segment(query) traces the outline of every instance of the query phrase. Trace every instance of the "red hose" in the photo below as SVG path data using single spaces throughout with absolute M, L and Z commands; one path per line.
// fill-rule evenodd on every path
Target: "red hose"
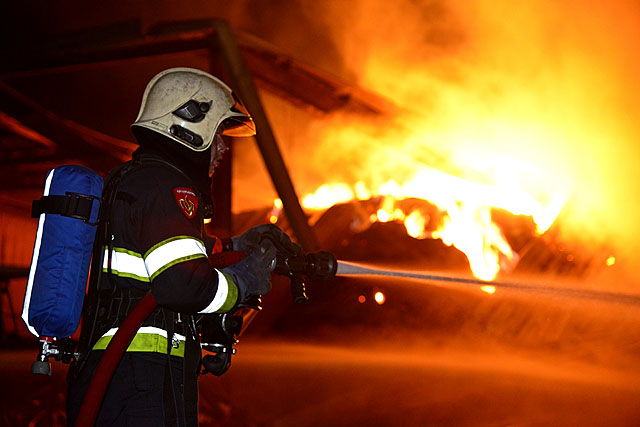
M 123 322 L 116 333 L 111 340 L 98 364 L 84 397 L 78 416 L 76 423 L 76 427 L 93 426 L 100 408 L 107 388 L 110 382 L 114 372 L 127 348 L 141 325 L 156 307 L 157 303 L 150 290 L 145 296 L 135 307 Z
M 124 320 L 111 340 L 98 364 L 82 402 L 75 426 L 80 427 L 89 427 L 94 425 L 107 388 L 123 354 L 144 321 L 158 305 L 150 290 Z M 210 257 L 212 266 L 222 268 L 241 260 L 246 255 L 242 252 L 229 251 L 215 254 Z

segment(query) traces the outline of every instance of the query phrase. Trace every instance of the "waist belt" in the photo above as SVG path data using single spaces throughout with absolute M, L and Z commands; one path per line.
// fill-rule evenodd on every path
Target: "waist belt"
M 150 352 L 167 354 L 167 331 L 156 327 L 141 327 L 134 337 L 126 351 L 131 352 Z M 185 345 L 185 337 L 178 334 L 173 334 L 171 349 L 171 356 L 184 357 Z M 117 331 L 117 328 L 112 328 L 103 335 L 96 343 L 93 347 L 93 350 L 105 350 L 113 337 Z

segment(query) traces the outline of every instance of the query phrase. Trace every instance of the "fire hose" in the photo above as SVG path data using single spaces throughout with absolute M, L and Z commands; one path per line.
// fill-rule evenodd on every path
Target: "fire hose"
M 538 286 L 523 283 L 495 281 L 488 282 L 473 278 L 448 275 L 437 273 L 418 273 L 396 270 L 372 268 L 345 261 L 339 261 L 330 252 L 318 252 L 277 257 L 276 273 L 288 277 L 291 282 L 292 295 L 297 303 L 304 302 L 307 298 L 304 285 L 304 277 L 314 280 L 330 280 L 337 276 L 386 276 L 479 286 L 491 285 L 495 287 L 526 291 L 553 293 L 571 297 L 590 298 L 640 305 L 640 296 L 591 290 L 582 290 L 566 288 L 554 288 Z M 93 426 L 110 380 L 123 354 L 139 328 L 143 322 L 158 305 L 150 290 L 128 316 L 118 330 L 105 351 L 98 365 L 85 395 L 78 417 L 77 426 Z M 242 255 L 224 251 L 217 260 L 218 266 L 239 260 Z M 222 371 L 226 371 L 227 364 Z
M 157 302 L 150 290 L 125 319 L 112 339 L 106 349 L 98 365 L 83 399 L 82 405 L 79 411 L 76 426 L 93 426 L 108 386 L 115 371 L 125 351 L 128 346 L 143 322 L 157 306 Z

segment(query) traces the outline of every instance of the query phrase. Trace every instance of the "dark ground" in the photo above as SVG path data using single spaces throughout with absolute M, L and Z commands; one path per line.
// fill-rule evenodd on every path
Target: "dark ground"
M 635 304 L 500 289 L 492 296 L 477 289 L 397 279 L 338 279 L 329 285 L 310 285 L 311 303 L 304 306 L 288 305 L 288 287 L 276 282 L 263 310 L 242 338 L 231 368 L 223 377 L 203 376 L 200 383 L 201 425 L 276 426 L 429 425 L 480 426 L 544 426 L 548 425 L 611 426 L 640 426 L 640 307 Z M 0 372 L 4 385 L 0 422 L 4 425 L 64 425 L 64 365 L 55 363 L 53 377 L 35 377 L 28 370 L 37 350 L 5 347 L 0 354 Z M 388 300 L 381 306 L 369 298 L 376 289 L 385 292 Z M 357 303 L 358 295 L 368 296 L 367 303 Z

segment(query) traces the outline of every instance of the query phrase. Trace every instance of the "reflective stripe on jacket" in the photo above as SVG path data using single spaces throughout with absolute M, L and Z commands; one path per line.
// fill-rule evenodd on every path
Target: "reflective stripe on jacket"
M 211 249 L 205 243 L 202 203 L 198 192 L 189 178 L 177 170 L 159 163 L 143 162 L 143 166 L 125 175 L 118 186 L 110 217 L 110 228 L 111 240 L 105 248 L 103 271 L 107 273 L 102 276 L 100 289 L 110 289 L 114 286 L 120 289 L 135 288 L 143 292 L 151 289 L 159 307 L 143 325 L 129 347 L 129 351 L 146 351 L 166 353 L 166 332 L 159 327 L 164 323 L 164 316 L 157 314 L 160 308 L 185 314 L 226 312 L 233 308 L 237 300 L 238 290 L 232 278 L 209 265 L 208 258 Z M 117 315 L 110 312 L 106 319 L 114 319 L 101 326 L 98 332 L 99 339 L 93 349 L 105 348 L 123 317 L 135 305 L 125 302 L 124 307 L 113 308 Z
M 166 354 L 167 350 L 167 332 L 162 329 L 155 327 L 141 327 L 136 334 L 128 347 L 125 351 L 132 352 L 154 352 Z M 171 355 L 173 356 L 184 357 L 185 341 L 185 336 L 173 333 Z M 103 335 L 94 345 L 93 350 L 105 350 L 119 328 L 112 328 Z

